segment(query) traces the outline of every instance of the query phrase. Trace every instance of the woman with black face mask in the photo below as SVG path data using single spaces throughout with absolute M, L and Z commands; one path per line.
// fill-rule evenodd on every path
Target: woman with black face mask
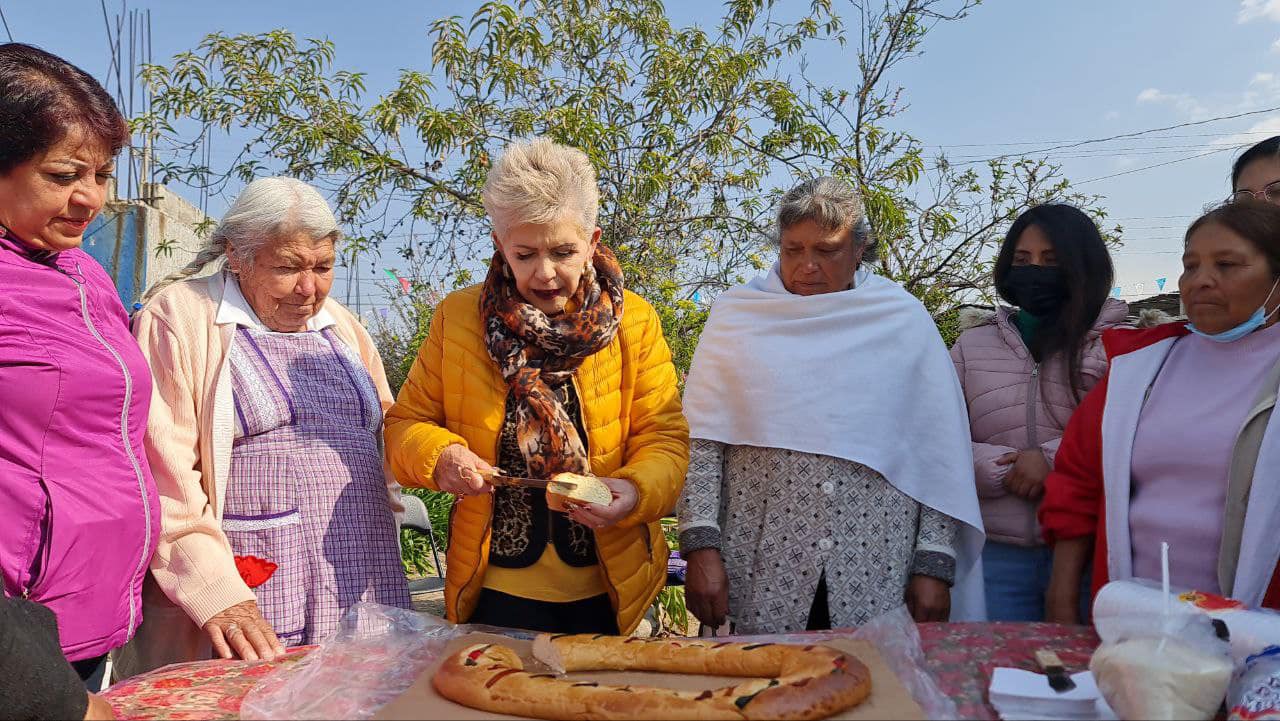
M 1002 307 L 962 334 L 951 350 L 968 404 L 978 493 L 988 539 L 982 556 L 989 619 L 1026 622 L 1042 620 L 1052 560 L 1036 522 L 1036 510 L 1066 423 L 1080 401 L 1106 371 L 1107 362 L 1100 338 L 1102 330 L 1123 324 L 1129 310 L 1124 302 L 1107 297 L 1115 274 L 1106 245 L 1096 225 L 1083 211 L 1069 205 L 1047 204 L 1031 208 L 1016 219 L 1001 246 L 993 271 L 995 286 L 1001 298 L 1016 307 Z

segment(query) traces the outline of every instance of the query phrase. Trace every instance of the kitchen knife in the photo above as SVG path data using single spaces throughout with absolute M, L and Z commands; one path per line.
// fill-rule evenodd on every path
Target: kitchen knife
M 548 485 L 554 482 L 570 488 L 576 488 L 577 484 L 573 482 L 557 481 L 504 475 L 499 472 L 495 473 L 486 473 L 482 472 L 481 476 L 490 484 L 496 486 L 507 486 L 524 487 L 540 489 L 546 489 Z
M 1047 676 L 1050 687 L 1058 693 L 1064 693 L 1076 688 L 1076 684 L 1067 672 L 1060 658 L 1053 651 L 1042 649 L 1035 652 L 1035 658 L 1037 663 Z

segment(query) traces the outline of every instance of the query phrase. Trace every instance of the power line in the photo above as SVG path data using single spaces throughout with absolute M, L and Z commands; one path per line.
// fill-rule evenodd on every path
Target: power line
M 1094 142 L 1089 140 L 1065 139 L 1067 140 L 1042 140 L 982 143 L 946 144 L 930 146 L 940 148 L 991 147 L 1008 147 L 1024 145 L 1040 145 L 1062 143 Z M 1270 136 L 1276 134 L 1271 131 L 1247 131 L 1238 133 L 1215 133 L 1183 134 L 1159 136 L 1152 139 L 1173 139 L 1215 137 L 1225 137 L 1233 135 L 1263 135 Z
M 1102 176 L 1100 176 L 1082 181 L 1072 183 L 1073 187 L 1102 180 L 1113 178 L 1188 161 L 1236 149 L 1235 145 L 1226 147 L 1182 158 Z
M 972 160 L 953 163 L 953 165 L 961 165 L 980 164 L 1012 156 L 1022 157 L 1049 154 L 1056 151 L 1072 149 L 1087 145 L 1100 144 L 1122 139 L 1135 138 L 1184 127 L 1196 126 L 1221 121 L 1280 111 L 1280 106 L 1273 107 L 1176 124 L 1157 128 L 1153 128 L 1105 137 L 1074 141 L 1070 141 L 1044 148 L 1013 153 L 1006 153 L 980 160 Z M 1234 149 L 1238 146 L 1232 146 L 1224 149 Z M 1228 133 L 1224 137 L 1238 134 Z
M 1049 153 L 1041 155 L 1036 158 L 1057 163 L 1065 160 L 1086 159 L 1141 158 L 1187 154 L 1187 150 L 1177 151 L 1170 150 L 1147 152 L 1102 152 L 1085 150 L 1077 152 L 1065 153 Z M 994 159 L 979 159 L 970 161 L 959 161 L 952 164 L 957 166 L 985 164 Z M 1027 156 L 1004 156 L 998 160 L 1020 159 L 1025 160 Z M 1232 146 L 1228 149 L 1236 150 L 1248 147 L 1247 145 Z M 1204 146 L 1203 150 L 1211 147 L 1218 148 L 1224 146 Z
M 0 22 L 2 22 L 9 41 L 13 42 L 14 40 L 8 24 L 3 12 L 2 6 L 0 6 Z
M 1163 219 L 1182 219 L 1195 218 L 1199 216 L 1188 214 L 1184 214 L 1180 215 L 1146 216 L 1109 217 L 1105 219 L 1109 221 L 1128 220 L 1140 220 Z
M 1112 141 L 1120 139 L 1131 138 L 1184 127 L 1196 126 L 1226 120 L 1273 112 L 1280 111 L 1280 106 L 1215 117 L 1198 121 L 1194 121 L 1163 127 L 1120 134 L 1104 138 L 1084 140 L 1060 145 L 1033 152 L 1037 154 L 1040 153 Z
M 1165 145 L 1137 145 L 1130 147 L 1087 148 L 1071 151 L 1077 153 L 1110 153 L 1133 152 L 1180 151 L 1214 148 L 1223 146 L 1221 142 L 1201 142 L 1197 143 L 1184 143 Z M 968 155 L 956 155 L 955 159 L 965 159 L 986 157 L 985 154 L 972 154 Z M 1235 133 L 1224 133 L 1224 134 L 1213 136 L 1222 138 L 1239 135 Z M 1155 142 L 1164 138 L 1149 138 Z
M 1225 147 L 1239 148 L 1248 144 L 1225 146 L 1220 143 L 1175 147 L 1167 147 L 1162 149 L 1158 146 L 1145 148 L 1089 148 L 1071 151 L 1046 153 L 1041 155 L 1055 159 L 1106 158 L 1121 156 L 1133 157 L 1182 154 L 1192 151 L 1215 149 Z M 968 155 L 952 157 L 954 164 L 967 164 L 973 162 L 987 162 L 989 158 L 979 155 Z

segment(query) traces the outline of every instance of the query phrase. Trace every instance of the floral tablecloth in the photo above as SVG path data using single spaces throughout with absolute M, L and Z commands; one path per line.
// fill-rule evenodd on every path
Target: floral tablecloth
M 252 687 L 277 668 L 301 661 L 315 646 L 295 648 L 272 662 L 214 660 L 173 665 L 117 683 L 103 694 L 110 703 L 119 719 L 238 719 L 241 702 Z
M 1046 648 L 1056 651 L 1071 674 L 1086 669 L 1093 652 L 1100 642 L 1091 626 L 1066 626 L 1043 623 L 965 623 L 949 624 L 934 623 L 919 625 L 927 666 L 939 686 L 956 704 L 960 718 L 996 719 L 995 711 L 985 702 L 993 668 L 1001 666 L 1037 670 L 1033 655 L 1036 650 Z
M 1055 649 L 1071 673 L 1085 668 L 1098 640 L 1091 627 L 1047 624 L 980 623 L 919 624 L 926 664 L 940 687 L 956 704 L 961 718 L 995 719 L 994 710 L 985 702 L 992 669 L 1000 665 L 1034 670 L 1033 651 L 1042 648 Z M 119 683 L 104 694 L 121 719 L 237 719 L 242 699 L 261 678 L 282 665 L 296 663 L 311 650 L 301 647 L 272 662 L 210 661 L 176 665 Z

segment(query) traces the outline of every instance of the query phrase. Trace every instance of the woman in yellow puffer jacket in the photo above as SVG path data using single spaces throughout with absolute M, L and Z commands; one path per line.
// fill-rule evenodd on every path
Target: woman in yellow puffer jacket
M 622 273 L 612 252 L 600 242 L 596 174 L 583 152 L 539 138 L 510 146 L 490 171 L 482 196 L 497 248 L 484 283 L 450 294 L 435 311 L 427 339 L 385 423 L 388 459 L 397 478 L 405 486 L 437 489 L 458 495 L 451 517 L 445 594 L 448 619 L 553 632 L 630 633 L 665 582 L 668 549 L 658 520 L 673 509 L 682 489 L 688 461 L 688 427 L 682 413 L 675 372 L 656 312 L 642 298 L 622 288 Z M 485 478 L 498 467 L 505 475 L 544 478 L 563 472 L 596 474 L 613 492 L 610 504 L 573 505 L 565 514 L 549 510 L 543 490 L 489 485 Z

